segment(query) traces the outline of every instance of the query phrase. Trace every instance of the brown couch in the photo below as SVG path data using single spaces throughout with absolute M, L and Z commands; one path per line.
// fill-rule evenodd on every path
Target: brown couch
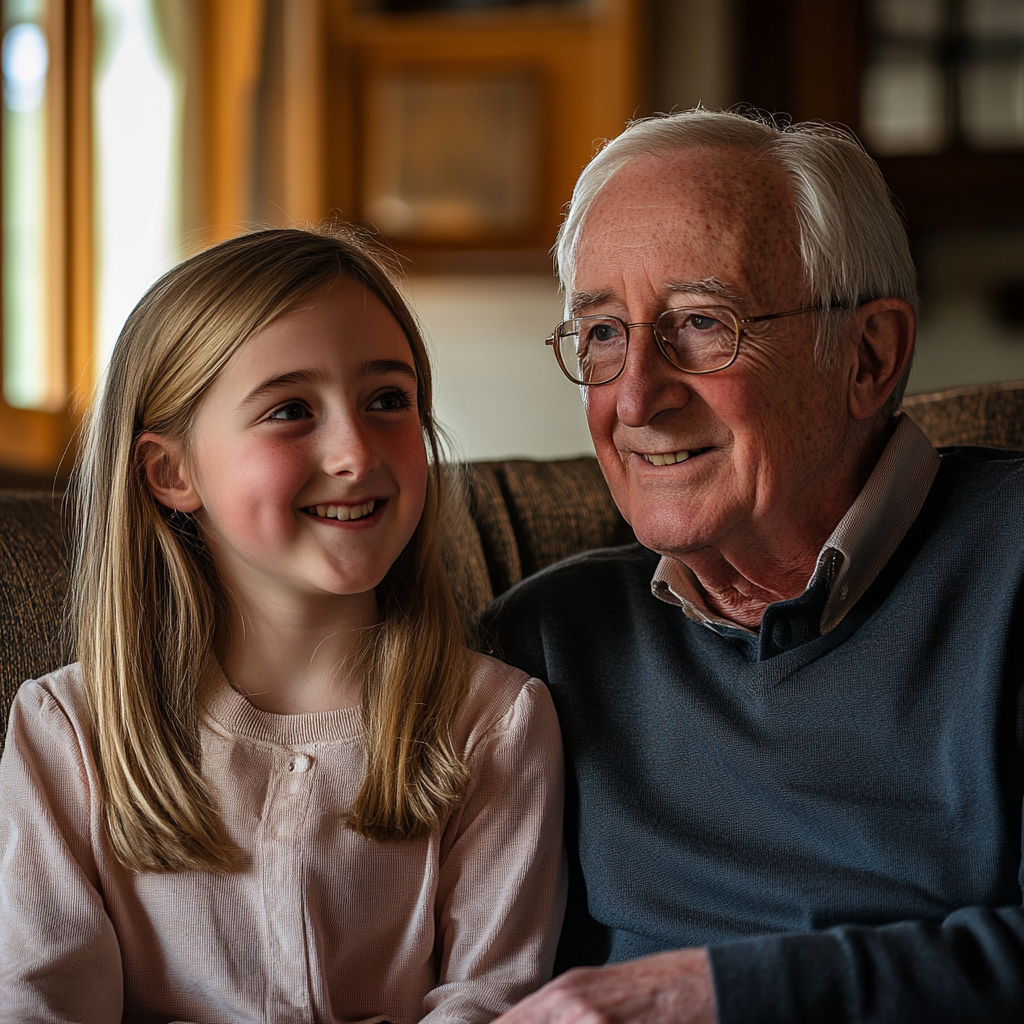
M 456 594 L 470 622 L 489 600 L 526 576 L 567 556 L 589 549 L 629 542 L 633 536 L 614 506 L 594 458 L 580 458 L 547 462 L 522 460 L 470 464 L 467 470 L 466 505 L 453 515 L 446 554 Z M 0 713 L 4 722 L 15 691 L 24 679 L 37 676 L 69 660 L 61 635 L 61 607 L 67 582 L 60 500 L 42 492 L 0 491 Z M 936 445 L 969 444 L 1024 449 L 1024 383 L 962 388 L 909 398 L 903 403 Z

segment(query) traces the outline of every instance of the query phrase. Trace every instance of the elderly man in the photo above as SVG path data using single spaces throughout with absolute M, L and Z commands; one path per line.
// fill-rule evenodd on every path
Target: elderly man
M 503 1024 L 543 1022 L 1024 1021 L 1024 919 L 1021 866 L 1024 717 L 1024 607 L 1024 458 L 990 449 L 935 451 L 910 418 L 895 415 L 908 372 L 915 333 L 915 276 L 903 230 L 876 166 L 848 135 L 818 126 L 777 127 L 732 115 L 697 110 L 635 124 L 597 155 L 578 183 L 557 247 L 569 318 L 549 338 L 565 374 L 580 385 L 595 448 L 612 493 L 640 544 L 576 557 L 525 581 L 490 608 L 482 626 L 499 654 L 549 682 L 562 720 L 569 770 L 568 833 L 573 889 L 560 954 L 563 965 L 607 964 L 564 974 L 502 1018 Z

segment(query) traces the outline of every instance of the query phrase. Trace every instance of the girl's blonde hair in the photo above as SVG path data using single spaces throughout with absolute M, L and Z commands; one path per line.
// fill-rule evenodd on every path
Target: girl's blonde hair
M 383 250 L 353 228 L 327 231 L 267 230 L 231 239 L 184 262 L 157 281 L 132 312 L 118 339 L 99 395 L 91 411 L 72 487 L 76 536 L 70 619 L 88 697 L 103 788 L 106 827 L 117 859 L 132 870 L 230 869 L 236 857 L 200 769 L 200 690 L 209 667 L 215 628 L 226 612 L 225 599 L 194 519 L 160 506 L 150 495 L 135 445 L 144 430 L 180 440 L 187 453 L 190 427 L 204 392 L 239 347 L 303 298 L 346 277 L 361 283 L 381 300 L 407 334 L 416 370 L 419 414 L 430 462 L 427 502 L 421 521 L 408 545 L 377 589 L 380 622 L 367 641 L 363 710 L 367 751 L 367 772 L 348 821 L 356 832 L 377 840 L 413 839 L 435 830 L 463 793 L 468 771 L 448 732 L 466 688 L 467 666 L 460 620 L 441 561 L 438 534 L 442 495 L 438 439 L 432 414 L 430 365 L 418 327 L 395 284 Z

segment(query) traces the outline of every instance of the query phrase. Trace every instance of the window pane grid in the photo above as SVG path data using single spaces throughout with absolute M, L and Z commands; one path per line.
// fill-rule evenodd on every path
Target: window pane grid
M 869 56 L 862 81 L 862 130 L 875 153 L 890 155 L 939 153 L 953 144 L 980 150 L 1024 150 L 1024 0 L 876 0 L 869 13 Z

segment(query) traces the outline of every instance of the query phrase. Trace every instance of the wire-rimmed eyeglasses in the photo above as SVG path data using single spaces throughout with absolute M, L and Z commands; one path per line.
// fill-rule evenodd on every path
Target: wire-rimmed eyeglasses
M 562 321 L 544 343 L 552 346 L 559 365 L 566 377 L 577 384 L 592 386 L 613 382 L 625 368 L 630 329 L 651 325 L 659 350 L 674 367 L 686 373 L 705 374 L 726 369 L 737 359 L 743 325 L 807 313 L 821 311 L 821 306 L 810 307 L 742 319 L 729 307 L 709 306 L 669 309 L 661 313 L 654 322 L 627 323 L 617 316 L 585 316 Z

